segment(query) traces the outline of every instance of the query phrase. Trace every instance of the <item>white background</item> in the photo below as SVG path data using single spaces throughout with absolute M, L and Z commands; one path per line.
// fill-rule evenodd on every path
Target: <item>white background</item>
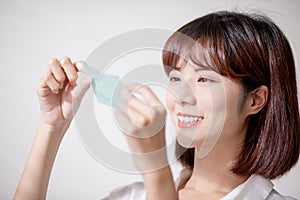
M 92 1 L 68 0 L 56 1 L 34 1 L 0 0 L 0 66 L 1 70 L 0 127 L 0 199 L 12 199 L 32 144 L 39 112 L 39 107 L 35 91 L 36 84 L 45 71 L 48 60 L 54 56 L 59 58 L 68 55 L 74 60 L 84 59 L 100 44 L 113 36 L 123 32 L 141 28 L 160 28 L 174 30 L 186 23 L 208 12 L 225 9 L 230 10 L 234 9 L 242 11 L 249 10 L 259 10 L 267 14 L 283 29 L 291 43 L 296 58 L 296 62 L 299 75 L 300 32 L 299 21 L 300 0 L 246 0 L 242 1 L 234 0 L 214 0 L 206 1 L 197 0 L 173 1 L 169 0 L 135 1 Z M 117 172 L 103 166 L 92 158 L 85 150 L 81 144 L 77 134 L 72 126 L 67 133 L 61 145 L 52 173 L 49 186 L 48 199 L 99 199 L 116 187 L 140 179 L 139 175 L 131 175 Z M 274 182 L 279 192 L 300 198 L 299 182 L 300 174 L 300 168 L 298 164 L 289 174 Z

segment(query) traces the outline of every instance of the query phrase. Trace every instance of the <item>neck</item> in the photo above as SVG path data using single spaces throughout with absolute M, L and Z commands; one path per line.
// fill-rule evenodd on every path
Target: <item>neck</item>
M 222 143 L 218 142 L 214 147 L 209 153 L 208 155 L 203 158 L 199 158 L 199 154 L 200 148 L 195 148 L 195 152 L 194 167 L 192 175 L 185 187 L 191 189 L 195 190 L 199 192 L 207 194 L 214 193 L 224 194 L 225 195 L 231 191 L 236 187 L 247 180 L 250 177 L 246 176 L 239 176 L 235 174 L 230 170 L 234 167 L 234 163 L 241 150 L 242 141 L 244 141 L 244 137 L 240 138 L 236 138 L 236 140 L 228 140 L 228 141 L 220 139 L 219 141 L 222 141 Z

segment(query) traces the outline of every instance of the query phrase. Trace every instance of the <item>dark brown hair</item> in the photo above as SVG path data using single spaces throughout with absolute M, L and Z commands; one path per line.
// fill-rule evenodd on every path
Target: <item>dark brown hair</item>
M 268 87 L 269 91 L 268 101 L 262 110 L 258 113 L 250 116 L 246 138 L 241 152 L 232 170 L 235 174 L 244 175 L 258 174 L 271 179 L 278 177 L 291 169 L 298 162 L 300 147 L 300 126 L 295 65 L 291 48 L 285 36 L 279 28 L 268 17 L 256 14 L 247 14 L 224 11 L 220 11 L 199 18 L 185 25 L 175 32 L 168 40 L 165 45 L 163 53 L 163 62 L 167 75 L 172 67 L 178 67 L 178 64 L 183 57 L 196 64 L 203 64 L 204 61 L 207 66 L 216 71 L 220 74 L 240 83 L 246 95 L 258 87 L 264 85 Z M 184 166 L 193 168 L 194 160 L 194 149 L 186 149 L 179 159 Z M 184 148 L 178 145 L 177 153 L 181 153 Z

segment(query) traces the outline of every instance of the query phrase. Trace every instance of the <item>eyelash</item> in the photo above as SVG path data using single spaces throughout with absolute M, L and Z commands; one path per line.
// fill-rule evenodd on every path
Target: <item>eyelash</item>
M 197 82 L 207 82 L 211 81 L 211 80 L 207 78 L 202 77 L 200 78 L 199 78 Z M 173 81 L 180 81 L 180 78 L 176 77 L 170 77 L 170 79 L 168 80 Z
M 180 81 L 180 78 L 176 77 L 170 77 L 170 81 Z M 178 80 L 175 80 L 176 79 Z
M 207 78 L 202 77 L 198 79 L 198 82 L 207 82 L 211 81 Z

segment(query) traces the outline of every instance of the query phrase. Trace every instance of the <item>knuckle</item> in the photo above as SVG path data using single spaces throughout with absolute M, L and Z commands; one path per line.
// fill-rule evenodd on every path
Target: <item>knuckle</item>
M 69 77 L 69 81 L 76 81 L 78 77 L 77 73 L 73 73 L 75 74 L 71 74 Z
M 70 58 L 66 56 L 65 56 L 60 60 L 61 64 L 65 64 L 71 62 Z
M 55 67 L 55 65 L 58 61 L 57 62 L 57 58 L 53 57 L 49 60 L 48 65 L 48 67 L 51 69 L 54 65 Z
M 51 84 L 47 84 L 54 90 L 58 90 L 59 89 L 59 85 L 56 81 L 52 81 L 52 83 Z
M 52 78 L 52 74 L 50 73 L 46 73 L 42 79 L 41 81 L 47 82 Z
M 159 107 L 158 105 L 158 109 L 157 107 L 159 113 L 163 115 L 166 115 L 167 113 L 167 111 L 165 107 L 161 105 Z
M 65 80 L 65 76 L 63 72 L 56 70 L 51 70 L 53 74 L 52 77 L 53 75 L 58 82 L 63 82 Z
M 138 124 L 142 126 L 143 127 L 147 126 L 149 124 L 149 120 L 145 117 L 144 116 L 140 117 L 139 122 Z
M 65 78 L 65 76 L 63 75 L 58 75 L 56 78 L 57 81 L 60 82 L 64 82 Z
M 57 62 L 57 58 L 56 57 L 52 57 L 52 59 L 51 57 L 48 63 L 50 64 L 54 64 L 53 63 Z
M 40 87 L 38 85 L 36 88 L 36 94 L 39 96 L 41 96 L 42 93 Z
M 149 86 L 143 85 L 143 87 L 142 85 L 140 89 L 143 91 L 147 92 L 151 92 L 152 91 Z

